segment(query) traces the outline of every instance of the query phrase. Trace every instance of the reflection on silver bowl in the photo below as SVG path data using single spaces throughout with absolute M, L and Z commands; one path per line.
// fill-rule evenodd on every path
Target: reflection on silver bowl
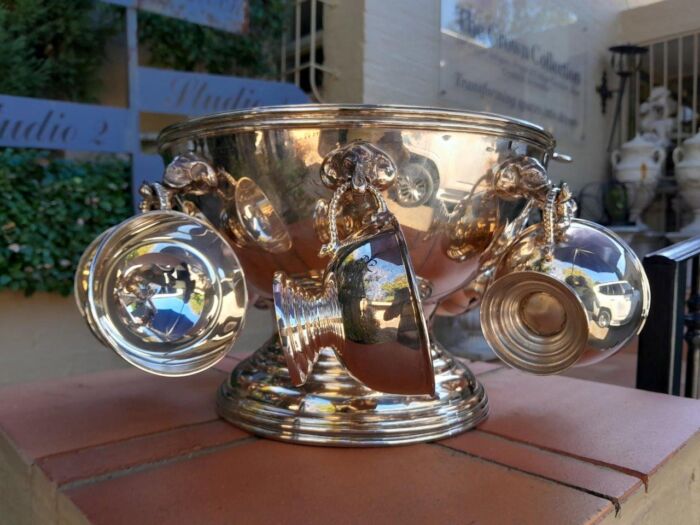
M 407 255 L 405 241 L 397 224 L 392 221 L 378 232 L 375 228 L 357 233 L 340 248 L 326 270 L 322 286 L 318 291 L 293 282 L 282 271 L 276 274 L 273 283 L 273 291 L 278 330 L 293 384 L 299 386 L 305 383 L 323 348 L 332 348 L 343 365 L 354 378 L 376 391 L 399 394 L 434 395 L 435 384 L 428 333 L 415 276 Z
M 551 252 L 545 249 L 547 245 L 541 223 L 530 227 L 514 242 L 497 269 L 494 283 L 489 287 L 482 302 L 481 321 L 485 337 L 498 356 L 513 367 L 537 374 L 558 373 L 574 365 L 587 365 L 600 361 L 616 352 L 641 330 L 648 314 L 650 303 L 650 291 L 646 276 L 636 255 L 624 242 L 611 232 L 594 223 L 575 218 L 564 232 L 558 236 Z
M 230 349 L 241 327 L 247 299 L 245 281 L 237 259 L 229 244 L 206 222 L 179 212 L 164 210 L 148 212 L 132 218 L 113 228 L 96 249 L 89 271 L 87 287 L 89 314 L 98 337 L 130 363 L 149 372 L 162 375 L 189 375 L 210 367 L 221 359 Z
M 188 152 L 206 160 L 217 173 L 229 173 L 237 181 L 251 179 L 265 198 L 250 204 L 247 216 L 278 217 L 284 227 L 257 227 L 247 220 L 245 242 L 239 242 L 242 218 L 232 208 L 234 198 L 210 194 L 196 198 L 201 210 L 233 243 L 253 293 L 271 300 L 275 284 L 288 284 L 286 297 L 312 296 L 303 308 L 300 300 L 277 302 L 283 311 L 282 337 L 305 335 L 293 328 L 320 297 L 327 260 L 318 253 L 332 239 L 327 235 L 334 189 L 348 180 L 345 172 L 362 175 L 359 184 L 378 188 L 389 212 L 398 220 L 415 274 L 427 320 L 437 312 L 455 314 L 477 307 L 497 262 L 524 226 L 535 198 L 548 183 L 545 168 L 553 153 L 554 141 L 550 134 L 535 125 L 499 116 L 437 109 L 390 106 L 318 106 L 264 108 L 200 118 L 163 130 L 158 145 L 166 163 Z M 219 413 L 236 424 L 258 434 L 305 443 L 361 445 L 397 444 L 436 439 L 471 428 L 487 416 L 487 400 L 483 389 L 473 375 L 429 337 L 436 396 L 386 394 L 366 387 L 349 374 L 333 351 L 324 347 L 310 375 L 301 377 L 315 354 L 307 355 L 308 345 L 300 345 L 289 368 L 281 344 L 275 339 L 239 365 L 222 387 L 219 398 Z M 357 191 L 339 197 L 337 227 L 341 239 L 349 239 L 372 221 L 378 207 L 372 193 Z M 374 374 L 401 375 L 401 366 L 383 365 Z M 331 325 L 337 312 L 328 308 L 323 317 Z M 424 350 L 414 352 L 419 370 L 428 368 L 418 360 Z M 291 241 L 271 244 L 265 240 L 274 237 Z M 394 323 L 393 311 L 387 303 L 388 316 Z M 392 388 L 383 378 L 381 388 Z M 417 381 L 424 392 L 427 382 Z
M 607 262 L 609 248 L 627 263 L 625 248 L 601 230 L 585 236 L 596 229 L 573 222 L 568 245 L 566 227 L 575 207 L 568 191 L 553 186 L 546 173 L 547 163 L 555 157 L 553 136 L 533 124 L 494 115 L 412 107 L 323 105 L 265 108 L 199 118 L 167 128 L 159 139 L 160 152 L 170 165 L 162 183 L 144 191 L 143 211 L 177 205 L 188 213 L 198 209 L 222 236 L 213 235 L 214 264 L 208 248 L 176 226 L 163 234 L 148 218 L 151 212 L 100 244 L 88 274 L 88 312 L 101 337 L 136 365 L 160 373 L 191 373 L 208 365 L 232 344 L 245 300 L 245 286 L 226 283 L 226 276 L 243 277 L 225 248 L 234 247 L 253 293 L 264 301 L 275 300 L 285 351 L 275 338 L 237 366 L 219 391 L 218 410 L 227 420 L 257 434 L 295 442 L 330 445 L 393 445 L 443 438 L 475 426 L 487 416 L 488 404 L 484 389 L 468 369 L 445 352 L 426 331 L 423 319 L 442 314 L 454 315 L 477 307 L 486 292 L 496 313 L 505 311 L 518 331 L 533 330 L 546 346 L 560 352 L 553 367 L 534 359 L 536 373 L 543 373 L 578 360 L 612 352 L 637 329 L 649 300 L 634 273 L 619 269 L 607 278 L 584 283 L 598 299 L 589 310 L 580 283 L 549 272 L 536 261 L 541 249 L 555 244 L 529 232 L 520 238 L 532 209 L 542 209 L 563 234 L 544 259 L 571 262 L 561 247 L 593 249 Z M 393 216 L 399 225 L 391 235 L 364 230 L 383 216 Z M 555 347 L 556 336 L 565 332 L 588 345 L 566 356 L 566 345 Z M 232 302 L 230 318 L 215 314 L 220 305 L 219 286 L 241 299 Z M 391 261 L 393 274 L 371 283 L 371 263 Z M 159 240 L 141 250 L 137 241 L 141 232 Z M 530 272 L 539 285 L 531 290 L 521 276 Z M 628 284 L 632 291 L 629 306 L 624 304 Z M 211 268 L 228 268 L 226 275 L 213 272 Z M 384 361 L 381 345 L 391 347 Z M 381 393 L 370 386 L 404 394 Z M 195 312 L 192 294 L 202 306 Z M 378 258 L 384 242 L 390 248 Z

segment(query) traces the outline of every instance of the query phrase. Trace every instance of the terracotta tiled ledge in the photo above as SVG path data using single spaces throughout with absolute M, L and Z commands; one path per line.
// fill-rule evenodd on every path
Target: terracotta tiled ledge
M 236 360 L 228 357 L 218 368 L 197 376 L 179 380 L 151 377 L 133 369 L 0 389 L 0 524 L 48 523 L 144 524 L 317 523 L 531 523 L 535 524 L 624 523 L 700 523 L 700 402 L 563 377 L 537 378 L 487 364 L 473 364 L 491 399 L 491 417 L 478 430 L 436 443 L 385 449 L 336 449 L 288 445 L 254 437 L 218 419 L 213 406 L 217 388 Z

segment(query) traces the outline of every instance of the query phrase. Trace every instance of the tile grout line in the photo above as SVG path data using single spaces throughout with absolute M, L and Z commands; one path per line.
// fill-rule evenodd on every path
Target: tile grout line
M 487 375 L 507 369 L 505 366 L 498 366 L 491 369 L 478 373 L 472 372 L 476 377 L 481 377 Z
M 91 477 L 76 480 L 57 486 L 63 492 L 64 492 L 101 482 L 143 472 L 205 456 L 224 450 L 241 446 L 258 441 L 260 439 L 252 435 L 215 446 L 206 448 L 153 461 L 121 469 Z
M 604 499 L 612 503 L 615 510 L 615 517 L 617 517 L 621 509 L 621 505 L 618 499 L 612 496 L 604 494 L 600 492 L 580 486 L 526 470 L 515 466 L 459 449 L 450 446 L 440 442 L 429 443 L 427 444 L 444 448 L 463 455 L 501 466 L 505 468 L 557 484 L 597 497 Z
M 116 445 L 143 438 L 155 437 L 161 435 L 167 435 L 182 430 L 212 423 L 223 420 L 219 416 L 210 419 L 189 423 L 183 424 L 179 426 L 169 428 L 121 438 L 103 442 L 85 447 L 81 447 L 58 452 L 35 458 L 34 463 L 37 464 L 46 460 L 50 460 L 78 453 L 82 451 L 88 451 Z
M 583 463 L 616 473 L 625 475 L 637 479 L 643 483 L 643 480 L 637 475 L 621 470 L 623 467 L 616 468 L 615 466 L 603 462 L 589 461 L 588 458 L 584 458 L 558 450 L 545 447 L 541 447 L 530 442 L 522 441 L 503 435 L 477 428 L 471 430 L 476 433 L 482 433 L 494 438 L 512 443 L 538 451 L 552 454 L 556 456 L 562 456 Z
M 587 463 L 602 467 L 635 477 L 641 480 L 647 493 L 648 489 L 648 476 L 641 472 L 628 468 L 600 460 L 589 458 L 558 449 L 539 445 L 528 441 L 523 441 L 492 431 L 479 428 L 480 432 L 494 436 L 516 443 L 524 444 L 536 449 L 545 451 L 563 456 L 568 457 Z
M 528 442 L 522 441 L 491 432 L 485 431 L 477 427 L 469 432 L 481 433 L 493 438 L 509 442 L 522 447 L 526 447 L 535 451 L 548 453 L 553 455 L 562 457 L 618 474 L 622 474 L 638 480 L 644 488 L 645 493 L 648 492 L 646 485 L 639 475 L 635 475 L 629 472 L 624 471 L 622 467 L 616 469 L 613 465 L 602 462 L 590 461 L 586 458 L 562 452 L 558 450 L 538 446 Z M 616 500 L 621 501 L 626 499 L 635 492 L 636 486 L 635 485 Z

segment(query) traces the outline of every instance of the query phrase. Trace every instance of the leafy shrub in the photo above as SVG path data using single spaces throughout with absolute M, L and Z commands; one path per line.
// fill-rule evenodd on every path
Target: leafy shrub
M 6 150 L 0 151 L 0 195 L 4 196 L 0 210 L 0 289 L 24 290 L 28 294 L 38 291 L 58 292 L 67 295 L 72 290 L 73 276 L 81 254 L 91 241 L 106 229 L 131 215 L 130 172 L 128 163 L 111 157 L 89 162 L 50 158 L 46 152 L 34 150 Z
M 11 71 L 12 75 L 0 75 L 0 93 L 13 95 L 88 102 L 98 99 L 100 69 L 103 63 L 105 47 L 111 37 L 123 30 L 123 9 L 94 0 L 0 0 L 0 71 Z M 208 73 L 274 77 L 278 66 L 280 43 L 289 4 L 287 0 L 248 0 L 249 31 L 244 34 L 235 34 L 144 11 L 139 11 L 139 37 L 142 47 L 148 51 L 144 56 L 149 65 L 187 71 L 204 71 Z
M 129 163 L 110 158 L 94 161 L 62 160 L 58 152 L 0 149 L 0 282 L 0 289 L 69 293 L 72 288 L 73 275 L 81 254 L 90 242 L 103 231 L 131 214 Z M 123 30 L 123 9 L 94 0 L 0 0 L 0 72 L 11 72 L 0 76 L 0 94 L 86 102 L 97 101 L 99 93 L 99 76 L 108 39 Z M 251 76 L 272 76 L 278 64 L 280 39 L 288 5 L 287 0 L 249 0 L 249 33 L 237 35 L 146 12 L 139 11 L 139 36 L 149 64 L 169 68 Z
M 280 43 L 289 4 L 287 0 L 248 0 L 249 30 L 244 34 L 234 34 L 147 12 L 139 12 L 139 41 L 149 50 L 148 61 L 151 65 L 165 68 L 188 71 L 203 71 L 216 74 L 229 74 L 243 76 L 274 76 L 279 63 Z
M 11 73 L 0 75 L 0 93 L 13 95 L 90 102 L 95 100 L 99 86 L 99 72 L 104 59 L 104 51 L 107 40 L 122 28 L 120 11 L 117 7 L 90 0 L 0 0 L 0 71 Z

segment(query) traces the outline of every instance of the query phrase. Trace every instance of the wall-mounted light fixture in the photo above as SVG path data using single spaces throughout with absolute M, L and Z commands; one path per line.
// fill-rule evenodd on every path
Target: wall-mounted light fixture
M 641 66 L 642 56 L 647 53 L 647 48 L 631 44 L 616 45 L 608 49 L 611 54 L 610 64 L 615 73 L 620 77 L 619 89 L 612 89 L 608 88 L 607 71 L 604 70 L 602 74 L 601 83 L 595 88 L 601 98 L 601 110 L 604 115 L 606 112 L 607 100 L 617 93 L 617 97 L 613 121 L 608 143 L 608 151 L 611 150 L 613 140 L 620 116 L 622 102 L 629 77 L 637 72 Z

